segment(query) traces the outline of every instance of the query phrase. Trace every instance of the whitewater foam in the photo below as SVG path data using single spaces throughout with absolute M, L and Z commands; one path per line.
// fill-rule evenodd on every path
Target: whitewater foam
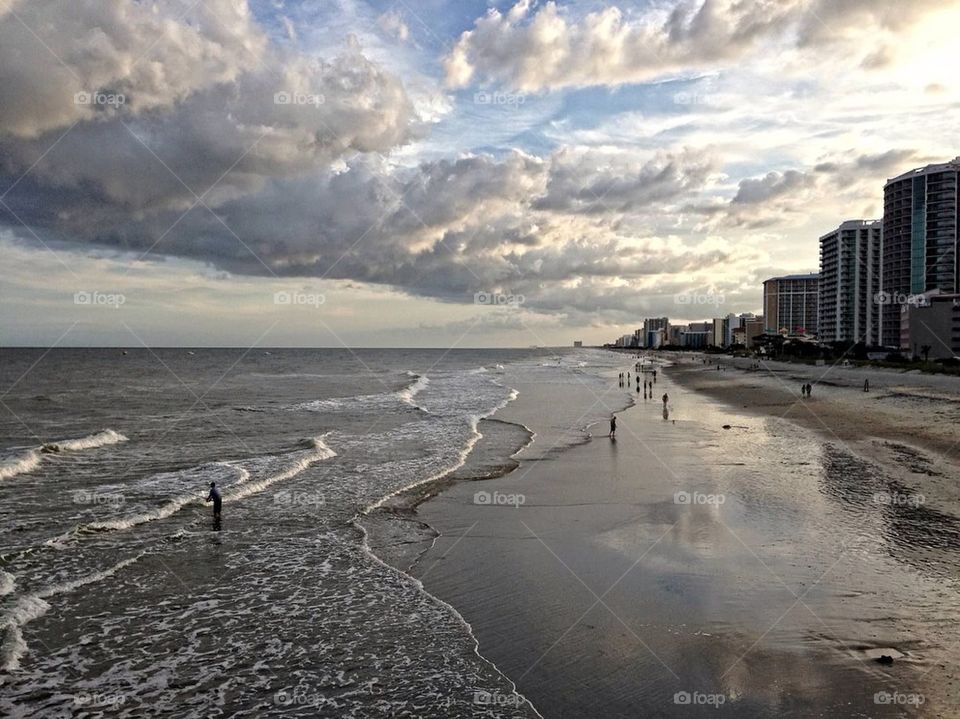
M 326 445 L 322 436 L 310 440 L 311 449 L 292 452 L 284 456 L 292 459 L 291 463 L 280 471 L 250 482 L 252 474 L 240 461 L 212 463 L 218 467 L 227 467 L 237 473 L 236 479 L 228 485 L 221 484 L 224 502 L 232 502 L 254 495 L 277 483 L 293 478 L 315 463 L 336 456 L 336 452 Z M 111 519 L 86 523 L 65 534 L 47 541 L 46 545 L 56 548 L 62 548 L 73 539 L 86 534 L 123 530 L 169 517 L 190 505 L 203 503 L 204 497 L 201 493 L 185 493 L 168 500 L 156 509 Z M 261 457 L 245 462 L 254 462 L 270 458 Z
M 100 432 L 77 439 L 67 440 L 45 444 L 41 450 L 45 452 L 76 451 L 101 447 L 128 441 L 127 437 L 111 429 L 107 429 Z
M 424 409 L 415 404 L 414 398 L 429 385 L 429 379 L 426 375 L 421 375 L 408 371 L 408 376 L 415 378 L 413 383 L 404 389 L 394 393 L 399 400 L 419 409 Z
M 34 449 L 28 449 L 0 460 L 0 480 L 9 478 L 24 473 L 32 471 L 38 467 L 41 463 L 41 458 L 38 452 Z
M 0 570 L 0 597 L 10 594 L 13 590 L 15 586 L 15 576 L 3 570 Z
M 300 455 L 284 470 L 276 474 L 247 483 L 246 479 L 242 482 L 238 481 L 234 486 L 239 486 L 239 490 L 226 492 L 223 497 L 223 502 L 230 502 L 247 497 L 260 492 L 275 483 L 287 480 L 299 474 L 316 463 L 336 456 L 336 452 L 326 445 L 323 438 L 327 435 L 311 440 L 314 449 L 297 453 L 290 453 Z
M 106 579 L 127 566 L 139 560 L 145 553 L 141 553 L 134 557 L 123 560 L 108 568 L 74 580 L 50 586 L 20 598 L 0 619 L 0 630 L 3 634 L 3 641 L 0 647 L 0 670 L 13 671 L 19 669 L 21 658 L 28 652 L 28 647 L 23 637 L 22 628 L 28 623 L 44 615 L 50 610 L 51 606 L 46 600 L 57 595 L 71 592 L 81 587 Z
M 407 375 L 414 379 L 407 387 L 393 392 L 330 398 L 299 403 L 291 406 L 292 410 L 321 411 L 360 410 L 369 408 L 388 407 L 397 402 L 406 404 L 414 408 L 426 412 L 424 408 L 415 403 L 414 398 L 429 385 L 429 378 L 408 370 Z
M 0 460 L 0 480 L 6 479 L 35 470 L 42 464 L 43 455 L 68 451 L 77 451 L 105 446 L 127 441 L 127 437 L 111 429 L 107 429 L 100 432 L 80 438 L 64 440 L 48 443 L 38 447 L 27 448 L 16 451 Z

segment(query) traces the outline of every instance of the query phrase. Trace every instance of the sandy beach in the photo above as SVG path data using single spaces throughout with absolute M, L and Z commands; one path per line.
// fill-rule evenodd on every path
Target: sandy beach
M 960 464 L 960 378 L 883 368 L 845 367 L 838 365 L 815 366 L 782 362 L 756 362 L 748 359 L 702 355 L 686 356 L 680 355 L 666 371 L 674 381 L 697 392 L 720 400 L 750 414 L 790 420 L 817 433 L 826 441 L 837 442 L 865 457 L 888 461 L 891 466 L 905 465 L 934 492 L 941 488 L 936 478 L 946 475 L 953 476 Z M 805 383 L 813 384 L 810 399 L 801 397 L 800 386 Z M 869 392 L 864 391 L 864 382 L 869 382 Z M 945 501 L 951 492 L 943 491 Z
M 547 381 L 517 386 L 519 398 L 498 413 L 495 419 L 529 427 L 535 439 L 517 455 L 518 467 L 490 481 L 452 483 L 416 508 L 415 519 L 430 531 L 398 560 L 431 593 L 454 606 L 472 628 L 482 655 L 496 665 L 544 717 L 688 716 L 691 710 L 740 717 L 833 717 L 952 716 L 958 697 L 955 668 L 960 637 L 946 608 L 956 605 L 960 538 L 955 466 L 948 461 L 950 428 L 925 434 L 918 402 L 951 417 L 953 400 L 928 395 L 948 393 L 940 377 L 912 385 L 896 375 L 870 375 L 876 414 L 864 416 L 861 375 L 846 381 L 809 374 L 822 423 L 790 395 L 803 374 L 705 370 L 693 362 L 661 371 L 651 400 L 619 387 L 615 372 L 603 390 Z M 607 438 L 606 416 L 619 411 L 618 438 Z M 884 466 L 880 450 L 901 458 L 892 468 Z M 574 442 L 573 426 L 587 428 L 590 436 Z M 659 397 L 669 394 L 667 419 Z M 900 435 L 892 417 L 905 416 Z M 883 655 L 894 657 L 892 665 L 876 661 Z

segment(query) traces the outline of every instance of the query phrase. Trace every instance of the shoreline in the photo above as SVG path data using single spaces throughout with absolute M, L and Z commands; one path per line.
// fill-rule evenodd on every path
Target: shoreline
M 422 591 L 450 611 L 464 626 L 473 643 L 476 655 L 507 682 L 521 702 L 514 709 L 527 708 L 537 717 L 544 718 L 531 699 L 523 694 L 512 677 L 483 652 L 473 627 L 454 604 L 432 592 L 413 573 L 418 564 L 435 546 L 442 533 L 421 517 L 417 510 L 455 488 L 508 477 L 521 468 L 523 462 L 539 460 L 521 459 L 520 455 L 545 438 L 528 425 L 515 419 L 505 419 L 500 416 L 523 394 L 512 387 L 511 399 L 477 422 L 477 436 L 464 452 L 463 461 L 456 467 L 402 489 L 377 501 L 355 517 L 353 523 L 361 533 L 364 550 L 377 562 L 401 574 L 411 581 Z M 596 419 L 579 428 L 582 436 L 553 444 L 542 458 L 555 457 L 563 452 L 589 443 L 594 438 L 589 429 L 603 420 Z M 512 441 L 491 437 L 490 429 L 495 427 L 511 428 L 515 434 Z M 626 406 L 613 412 L 618 415 L 635 405 L 635 399 L 628 394 Z
M 491 413 L 477 421 L 476 435 L 464 450 L 460 464 L 388 495 L 369 506 L 351 520 L 351 524 L 360 532 L 363 551 L 376 563 L 399 574 L 451 614 L 465 629 L 476 656 L 508 685 L 515 699 L 505 698 L 496 691 L 487 693 L 492 697 L 496 697 L 510 709 L 542 719 L 542 715 L 530 699 L 521 693 L 515 682 L 491 659 L 482 653 L 479 641 L 471 625 L 453 604 L 426 589 L 422 581 L 411 573 L 415 565 L 433 546 L 440 534 L 435 528 L 418 517 L 416 508 L 452 487 L 462 484 L 500 478 L 514 471 L 520 465 L 513 457 L 534 441 L 534 432 L 524 425 L 497 419 L 495 415 L 517 398 L 515 390 L 510 399 Z M 508 425 L 524 433 L 525 440 L 506 454 L 496 451 L 498 445 L 489 438 L 489 428 L 498 425 Z M 499 462 L 485 464 L 477 458 L 490 444 Z M 416 548 L 427 541 L 429 546 Z
M 595 434 L 556 453 L 547 441 L 525 445 L 517 468 L 491 480 L 502 493 L 525 492 L 526 504 L 518 509 L 475 506 L 469 485 L 452 481 L 416 501 L 410 517 L 432 528 L 431 542 L 408 569 L 428 593 L 454 608 L 471 628 L 480 653 L 545 716 L 620 710 L 638 703 L 663 716 L 682 716 L 684 708 L 671 700 L 676 689 L 702 692 L 717 688 L 700 682 L 712 675 L 720 685 L 731 682 L 716 666 L 743 661 L 728 692 L 732 703 L 717 716 L 776 716 L 768 711 L 786 700 L 766 687 L 796 683 L 782 716 L 807 716 L 810 710 L 844 715 L 855 703 L 875 717 L 893 716 L 870 700 L 890 674 L 877 669 L 868 654 L 896 646 L 903 650 L 898 682 L 908 681 L 912 665 L 934 660 L 927 626 L 911 632 L 890 619 L 887 606 L 848 610 L 835 617 L 832 596 L 848 596 L 839 581 L 858 574 L 859 565 L 837 572 L 837 586 L 820 586 L 833 567 L 828 547 L 839 546 L 842 560 L 873 520 L 902 522 L 900 515 L 879 515 L 868 504 L 865 518 L 839 531 L 819 530 L 808 539 L 828 542 L 821 550 L 807 548 L 789 528 L 798 515 L 808 515 L 819 501 L 842 520 L 847 499 L 835 504 L 861 469 L 853 464 L 831 469 L 827 487 L 817 483 L 806 464 L 831 458 L 820 436 L 785 419 L 772 437 L 786 449 L 798 446 L 789 469 L 806 482 L 809 499 L 778 521 L 763 520 L 761 529 L 775 538 L 758 540 L 751 508 L 769 501 L 762 460 L 755 475 L 739 468 L 745 462 L 703 462 L 702 453 L 727 458 L 755 433 L 769 431 L 766 412 L 749 413 L 675 380 L 676 368 L 669 368 L 656 390 L 671 393 L 671 422 L 661 421 L 659 401 L 640 402 L 622 389 L 613 393 L 629 406 L 617 411 L 620 427 L 616 443 Z M 776 554 L 766 559 L 789 585 L 817 590 L 805 601 L 839 625 L 828 632 L 802 623 L 767 634 L 782 611 L 783 590 L 764 569 L 747 571 L 729 523 L 762 554 L 784 542 L 800 555 L 779 567 Z M 708 493 L 724 489 L 729 500 L 722 512 L 737 511 L 727 519 L 661 499 L 679 487 Z M 706 546 L 730 567 L 702 571 L 682 568 Z M 703 616 L 701 599 L 728 596 L 720 617 Z M 643 564 L 612 597 L 603 591 L 643 558 Z M 607 601 L 627 623 L 603 616 Z M 598 596 L 607 597 L 595 617 L 589 608 Z M 740 498 L 746 482 L 760 498 Z M 497 412 L 513 420 L 517 403 Z M 865 564 L 892 562 L 885 552 Z M 810 521 L 817 524 L 825 510 L 817 509 Z M 910 558 L 926 571 L 924 556 Z M 719 372 L 728 380 L 743 373 Z M 909 583 L 900 580 L 891 597 Z M 678 671 L 663 677 L 665 665 Z M 519 390 L 527 402 L 539 401 Z

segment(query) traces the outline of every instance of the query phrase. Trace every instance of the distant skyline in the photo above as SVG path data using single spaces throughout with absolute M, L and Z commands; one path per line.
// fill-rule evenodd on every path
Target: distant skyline
M 818 238 L 847 220 L 881 218 L 884 182 L 910 169 L 960 156 L 960 85 L 953 71 L 960 0 L 721 0 L 706 2 L 414 2 L 254 0 L 100 1 L 0 0 L 0 345 L 369 346 L 459 347 L 600 344 L 660 315 L 685 322 L 761 310 L 763 279 L 818 270 Z M 688 297 L 710 295 L 719 304 L 693 305 Z

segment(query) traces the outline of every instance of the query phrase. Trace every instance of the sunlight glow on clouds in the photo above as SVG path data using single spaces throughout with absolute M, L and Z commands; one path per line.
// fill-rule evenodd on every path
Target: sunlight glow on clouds
M 871 0 L 715 0 L 578 9 L 578 3 L 518 2 L 462 18 L 463 4 L 391 8 L 344 1 L 320 14 L 312 3 L 254 4 L 239 0 L 136 2 L 1 0 L 0 7 L 0 229 L 8 267 L 0 277 L 6 307 L 40 303 L 65 322 L 76 309 L 53 310 L 65 295 L 37 280 L 36 268 L 45 266 L 68 287 L 125 285 L 154 278 L 179 299 L 170 304 L 157 287 L 126 307 L 127 315 L 169 343 L 193 335 L 177 328 L 177 314 L 187 312 L 197 327 L 222 327 L 226 308 L 236 317 L 262 317 L 262 299 L 281 285 L 351 288 L 356 302 L 321 307 L 324 319 L 358 344 L 445 344 L 472 322 L 473 344 L 601 341 L 653 314 L 698 321 L 672 299 L 677 292 L 710 290 L 726 296 L 721 312 L 759 310 L 760 282 L 769 274 L 816 269 L 817 237 L 846 219 L 879 214 L 884 180 L 909 168 L 960 155 L 960 90 L 953 71 L 960 2 Z M 296 343 L 297 327 L 316 344 L 319 317 L 297 308 L 279 316 L 283 342 Z M 8 310 L 3 316 L 4 342 L 54 340 L 56 321 L 41 335 Z M 473 304 L 477 292 L 522 293 L 523 310 L 504 313 Z M 123 102 L 77 101 L 78 95 L 123 97 Z

